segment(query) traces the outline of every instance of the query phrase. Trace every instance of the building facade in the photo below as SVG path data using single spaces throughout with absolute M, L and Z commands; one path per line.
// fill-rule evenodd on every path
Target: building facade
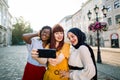
M 108 28 L 109 26 L 108 30 L 104 35 L 105 45 L 108 47 L 119 48 L 120 46 L 120 0 L 104 0 L 104 6 L 105 4 L 108 9 L 106 22 L 107 20 L 108 24 Z
M 12 25 L 11 21 L 12 17 L 8 10 L 9 6 L 8 5 L 8 0 L 0 0 L 0 47 L 4 46 L 8 46 L 11 45 L 12 35 Z
M 120 46 L 120 0 L 89 0 L 87 1 L 81 6 L 80 10 L 76 11 L 72 16 L 70 19 L 71 19 L 71 23 L 68 24 L 72 24 L 72 27 L 77 27 L 81 29 L 82 31 L 86 33 L 87 39 L 87 43 L 93 46 L 97 46 L 97 32 L 93 32 L 88 30 L 88 26 L 92 23 L 96 21 L 96 15 L 94 11 L 95 6 L 99 7 L 98 16 L 99 23 L 100 22 L 106 22 L 107 24 L 108 30 L 106 31 L 101 31 L 99 32 L 100 36 L 99 34 L 100 46 L 102 47 L 106 47 L 119 48 Z M 104 5 L 107 9 L 107 14 L 105 18 L 102 12 L 103 7 Z M 92 14 L 90 21 L 88 18 L 88 15 L 87 15 L 89 11 L 90 10 Z M 64 24 L 68 23 L 66 22 L 68 21 L 64 20 L 66 18 L 63 18 Z M 63 26 L 66 27 L 69 29 L 70 27 L 66 25 Z M 61 24 L 63 23 L 61 22 L 60 22 Z
M 72 15 L 70 15 L 65 17 L 61 20 L 60 20 L 59 24 L 63 26 L 64 30 L 65 40 L 67 43 L 69 41 L 67 37 L 67 35 L 66 35 L 68 30 L 73 27 L 72 24 L 73 26 L 72 22 L 73 24 L 72 19 Z

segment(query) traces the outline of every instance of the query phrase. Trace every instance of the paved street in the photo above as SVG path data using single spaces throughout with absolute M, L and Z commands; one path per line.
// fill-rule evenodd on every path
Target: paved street
M 120 48 L 104 48 L 100 47 L 101 57 L 103 59 L 100 59 L 104 62 L 102 63 L 111 64 L 115 66 L 119 66 L 120 68 Z M 94 51 L 96 57 L 97 59 L 97 47 L 92 47 Z
M 26 46 L 10 46 L 12 47 L 8 47 L 0 48 L 0 80 L 21 80 L 21 78 L 23 74 L 24 67 L 26 62 L 27 57 L 27 53 Z M 113 63 L 116 65 L 111 66 L 113 65 L 107 65 L 111 63 L 109 61 L 108 63 L 106 62 L 110 60 L 108 59 L 110 58 L 106 58 L 109 60 L 106 60 L 104 63 L 105 57 L 103 54 L 107 54 L 106 56 L 110 56 L 110 54 L 109 51 L 106 51 L 102 49 L 102 53 L 102 57 L 104 57 L 103 62 L 103 64 L 97 64 L 98 72 L 98 80 L 120 80 L 120 65 L 118 64 Z M 118 55 L 117 56 L 118 57 L 119 57 L 118 54 L 119 52 L 118 53 L 113 51 L 113 53 Z M 95 52 L 96 50 L 96 48 L 92 48 L 94 49 Z M 120 59 L 120 58 L 117 60 L 118 62 Z M 109 53 L 109 55 L 108 54 L 106 53 Z M 113 59 L 113 54 L 112 57 Z M 111 50 L 110 52 L 112 52 Z
M 14 47 L 10 47 L 0 48 L 0 80 L 21 80 L 22 74 L 23 74 L 24 66 L 26 62 L 27 52 L 26 54 L 27 50 L 26 52 L 26 47 L 24 46 L 12 46 Z

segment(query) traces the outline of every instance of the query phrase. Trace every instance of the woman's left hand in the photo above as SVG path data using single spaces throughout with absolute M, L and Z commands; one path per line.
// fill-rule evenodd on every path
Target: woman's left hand
M 67 71 L 60 71 L 60 74 L 61 78 L 69 78 L 70 73 Z
M 49 58 L 48 61 L 51 65 L 56 66 L 58 61 L 56 60 L 58 59 Z

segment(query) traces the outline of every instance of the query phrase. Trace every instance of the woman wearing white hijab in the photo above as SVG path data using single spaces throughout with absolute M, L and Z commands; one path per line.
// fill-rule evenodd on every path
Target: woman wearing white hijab
M 72 51 L 69 58 L 69 63 L 68 61 L 70 71 L 69 72 L 61 71 L 61 77 L 69 77 L 70 79 L 71 80 L 97 80 L 97 70 L 96 66 L 95 59 L 93 51 L 90 47 L 90 46 L 85 43 L 86 39 L 86 38 L 85 34 L 79 29 L 77 28 L 73 28 L 69 30 L 67 34 L 68 37 L 73 47 Z

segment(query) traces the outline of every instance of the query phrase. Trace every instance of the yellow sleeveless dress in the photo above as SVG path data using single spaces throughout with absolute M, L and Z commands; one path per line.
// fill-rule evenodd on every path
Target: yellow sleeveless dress
M 65 58 L 63 61 L 55 66 L 52 66 L 52 65 L 48 63 L 48 66 L 46 71 L 44 75 L 44 79 L 42 80 L 70 80 L 67 78 L 61 78 L 59 72 L 61 70 L 68 71 L 69 70 L 68 65 L 68 59 L 70 52 L 70 44 L 66 43 L 65 42 L 61 50 L 56 52 L 57 55 L 58 53 L 58 55 L 62 52 L 64 54 Z

